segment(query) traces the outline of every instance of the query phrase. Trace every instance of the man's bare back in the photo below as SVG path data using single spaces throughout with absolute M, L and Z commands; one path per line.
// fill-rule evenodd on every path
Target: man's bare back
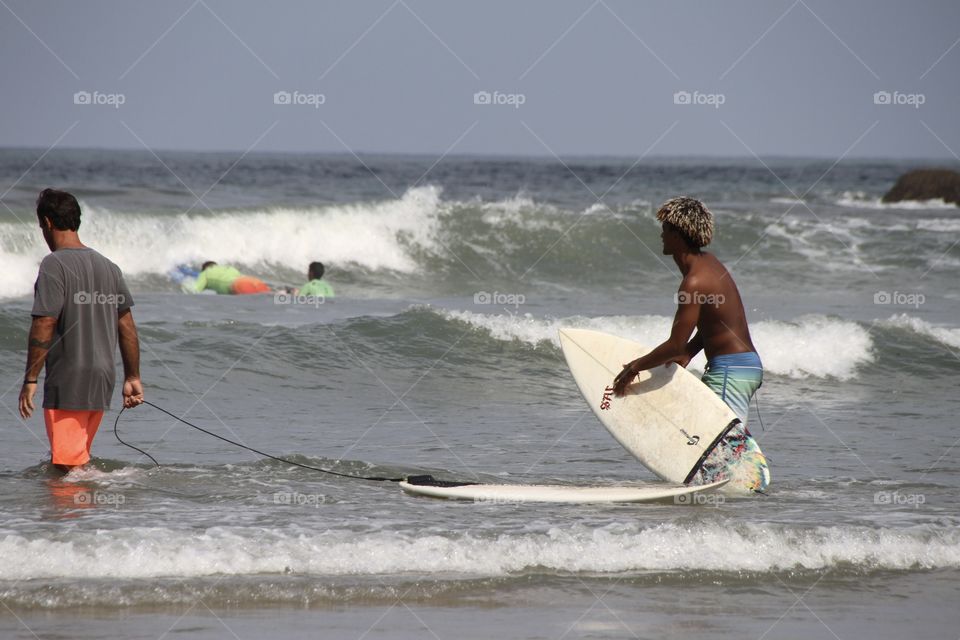
M 696 327 L 702 342 L 703 349 L 708 359 L 721 355 L 755 351 L 750 335 L 743 305 L 737 286 L 724 265 L 712 254 L 701 252 L 684 278 L 677 297 L 679 303 L 685 300 L 701 301 L 700 312 Z
M 702 250 L 712 239 L 714 226 L 712 213 L 697 200 L 682 196 L 666 201 L 656 215 L 662 223 L 663 254 L 671 256 L 683 277 L 676 296 L 677 308 L 669 338 L 648 353 L 626 364 L 614 380 L 613 393 L 621 397 L 639 372 L 673 363 L 685 367 L 702 348 L 708 357 L 706 371 L 701 379 L 737 416 L 694 468 L 696 484 L 704 484 L 726 478 L 736 478 L 736 486 L 747 491 L 763 491 L 770 483 L 770 474 L 766 459 L 746 426 L 750 400 L 762 383 L 763 373 L 762 363 L 752 343 L 740 294 L 729 272 L 716 257 Z
M 684 230 L 664 218 L 662 228 L 663 254 L 671 256 L 683 277 L 676 297 L 677 309 L 669 338 L 647 354 L 625 365 L 614 381 L 614 395 L 623 396 L 627 386 L 639 372 L 674 362 L 685 367 L 696 354 L 704 350 L 709 360 L 718 356 L 755 351 L 750 335 L 740 294 L 730 274 L 716 256 L 701 250 L 712 239 L 713 227 L 712 216 L 698 201 L 687 198 L 676 198 L 669 203 L 677 203 L 673 212 L 679 214 L 678 222 L 684 225 Z M 658 218 L 666 211 L 662 208 Z

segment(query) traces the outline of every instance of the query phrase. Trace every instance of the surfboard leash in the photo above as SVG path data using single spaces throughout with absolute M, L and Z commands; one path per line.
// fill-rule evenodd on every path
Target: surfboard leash
M 761 430 L 765 432 L 765 427 L 763 423 L 762 416 L 760 412 L 758 397 L 758 395 L 756 392 L 753 397 L 754 400 L 758 418 L 761 426 Z
M 238 447 L 270 459 L 294 466 L 344 478 L 378 482 L 401 482 L 405 480 L 411 481 L 415 484 L 422 484 L 434 479 L 430 476 L 389 477 L 379 476 L 365 476 L 349 474 L 297 462 L 267 453 L 217 434 L 192 423 L 149 401 L 144 400 L 144 403 L 186 425 L 203 433 Z M 157 468 L 161 468 L 159 462 L 150 454 L 135 446 L 124 441 L 120 436 L 118 430 L 119 421 L 125 410 L 124 406 L 118 414 L 114 424 L 114 433 L 117 440 L 122 444 L 137 451 L 151 460 Z

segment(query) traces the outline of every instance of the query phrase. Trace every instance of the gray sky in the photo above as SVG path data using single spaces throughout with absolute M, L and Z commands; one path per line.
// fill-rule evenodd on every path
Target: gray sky
M 627 2 L 623 0 L 454 2 L 449 0 L 372 0 L 262 3 L 197 0 L 87 2 L 4 0 L 0 3 L 0 61 L 4 91 L 0 145 L 211 150 L 507 154 L 512 155 L 753 155 L 955 158 L 960 151 L 960 2 L 944 1 L 823 1 Z M 106 104 L 75 104 L 74 93 L 85 91 Z M 505 104 L 475 104 L 475 93 L 482 91 Z M 278 90 L 303 104 L 274 104 Z

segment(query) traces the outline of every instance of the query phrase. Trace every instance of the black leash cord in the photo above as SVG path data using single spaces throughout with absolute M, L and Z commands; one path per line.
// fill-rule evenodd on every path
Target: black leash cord
M 114 427 L 114 433 L 117 440 L 122 444 L 137 451 L 151 460 L 155 464 L 158 469 L 161 466 L 155 458 L 145 451 L 137 447 L 126 442 L 119 437 L 118 426 L 120 418 L 126 407 L 122 407 L 115 420 Z
M 189 422 L 151 402 L 144 400 L 144 403 L 156 409 L 182 423 L 206 434 L 233 445 L 247 450 L 257 454 L 289 465 L 307 469 L 345 478 L 379 482 L 402 482 L 404 477 L 397 478 L 353 475 L 304 464 L 278 457 L 224 437 Z M 149 453 L 123 441 L 120 437 L 118 431 L 118 423 L 125 408 L 122 408 L 116 419 L 114 426 L 114 432 L 117 439 L 120 443 L 135 450 L 148 457 L 159 469 L 160 465 Z
M 765 426 L 763 425 L 762 416 L 760 413 L 759 403 L 758 401 L 757 394 L 755 394 L 754 397 L 755 404 L 757 412 L 757 415 L 760 422 L 761 428 L 764 432 L 765 430 Z

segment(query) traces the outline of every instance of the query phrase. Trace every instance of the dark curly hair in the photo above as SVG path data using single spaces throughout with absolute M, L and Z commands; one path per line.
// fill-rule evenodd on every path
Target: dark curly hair
M 80 225 L 81 210 L 77 199 L 68 192 L 47 188 L 42 191 L 37 198 L 36 209 L 38 218 L 42 226 L 44 218 L 49 219 L 55 229 L 62 231 L 77 231 Z

